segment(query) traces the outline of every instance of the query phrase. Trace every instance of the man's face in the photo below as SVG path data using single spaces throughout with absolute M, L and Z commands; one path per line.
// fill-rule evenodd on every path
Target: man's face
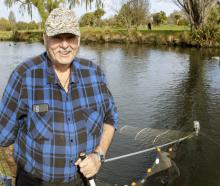
M 60 34 L 53 36 L 46 36 L 48 35 L 44 34 L 44 43 L 48 53 L 50 59 L 54 64 L 55 65 L 65 65 L 70 64 L 75 57 L 78 51 L 80 40 L 80 38 L 79 37 L 72 34 L 66 33 L 62 34 Z

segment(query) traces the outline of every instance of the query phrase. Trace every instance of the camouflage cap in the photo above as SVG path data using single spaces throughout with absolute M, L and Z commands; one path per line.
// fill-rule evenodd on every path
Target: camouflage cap
M 57 8 L 53 10 L 48 17 L 45 24 L 45 29 L 46 33 L 48 36 L 52 36 L 64 33 L 70 33 L 75 35 L 80 36 L 80 32 L 79 25 L 78 21 L 73 11 L 65 9 Z

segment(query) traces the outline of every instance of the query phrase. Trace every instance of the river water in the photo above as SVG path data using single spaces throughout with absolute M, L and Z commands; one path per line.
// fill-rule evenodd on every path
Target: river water
M 170 185 L 185 186 L 216 186 L 220 185 L 220 110 L 220 67 L 219 60 L 213 60 L 210 56 L 220 56 L 220 50 L 217 49 L 173 48 L 164 47 L 156 48 L 139 45 L 118 45 L 108 44 L 98 45 L 93 44 L 81 46 L 78 56 L 90 59 L 101 66 L 106 75 L 110 89 L 115 98 L 119 113 L 119 128 L 128 125 L 142 129 L 146 127 L 162 130 L 173 129 L 180 131 L 192 131 L 193 121 L 198 120 L 201 125 L 201 135 L 181 143 L 177 148 L 174 160 L 180 172 L 180 176 L 175 179 Z M 138 180 L 142 178 L 146 175 L 146 169 L 149 165 L 147 160 L 152 159 L 149 154 L 143 154 L 134 157 L 107 163 L 102 168 L 98 178 L 108 183 L 121 185 L 130 184 L 132 180 Z M 0 96 L 1 96 L 10 74 L 13 69 L 20 63 L 27 58 L 39 54 L 45 50 L 41 43 L 28 44 L 24 43 L 0 42 Z M 113 157 L 143 149 L 148 145 L 135 141 L 133 137 L 124 135 L 117 133 L 110 149 L 109 157 Z

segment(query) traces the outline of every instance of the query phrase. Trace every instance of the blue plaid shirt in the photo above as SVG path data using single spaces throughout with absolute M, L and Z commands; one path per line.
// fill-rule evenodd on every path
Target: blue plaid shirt
M 47 182 L 70 182 L 76 178 L 77 167 L 73 164 L 78 159 L 79 153 L 83 151 L 89 153 L 99 144 L 103 129 L 103 124 L 106 123 L 112 125 L 117 129 L 117 113 L 113 98 L 107 87 L 105 77 L 100 68 L 88 60 L 75 58 L 71 65 L 71 71 L 68 92 L 66 93 L 56 75 L 52 65 L 45 52 L 41 55 L 27 61 L 18 66 L 13 72 L 6 87 L 0 106 L 0 146 L 7 146 L 14 143 L 14 157 L 17 164 L 27 172 L 40 179 Z

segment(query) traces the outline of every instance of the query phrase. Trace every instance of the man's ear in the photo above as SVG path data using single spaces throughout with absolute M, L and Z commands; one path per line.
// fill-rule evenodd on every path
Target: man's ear
M 43 33 L 43 42 L 46 48 L 47 41 L 47 37 L 46 33 Z
M 79 37 L 78 40 L 78 48 L 80 45 L 80 38 L 82 37 Z

